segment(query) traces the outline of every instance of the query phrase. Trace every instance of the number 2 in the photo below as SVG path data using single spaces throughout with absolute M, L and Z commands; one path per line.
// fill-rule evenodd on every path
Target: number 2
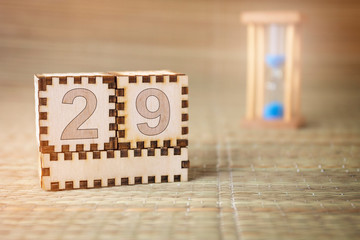
M 170 119 L 170 105 L 169 100 L 165 93 L 158 89 L 152 88 L 143 90 L 137 97 L 136 102 L 136 108 L 140 115 L 145 118 L 150 119 L 154 119 L 159 117 L 159 121 L 157 126 L 151 127 L 146 123 L 141 123 L 137 124 L 138 130 L 145 135 L 150 136 L 158 135 L 164 131 L 167 127 L 169 123 Z M 155 111 L 150 111 L 147 107 L 147 103 L 146 105 L 147 99 L 151 96 L 156 97 L 159 103 L 159 108 Z
M 98 138 L 98 129 L 79 129 L 84 122 L 93 114 L 96 108 L 97 104 L 97 100 L 95 94 L 89 90 L 81 88 L 76 88 L 78 89 L 73 89 L 67 92 L 64 96 L 62 102 L 64 104 L 73 104 L 75 98 L 79 97 L 83 97 L 86 101 L 86 105 L 84 109 L 67 125 L 63 131 L 61 136 L 61 140 L 89 139 Z

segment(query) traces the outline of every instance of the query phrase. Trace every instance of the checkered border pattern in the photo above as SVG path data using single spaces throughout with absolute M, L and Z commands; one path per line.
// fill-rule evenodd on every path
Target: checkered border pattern
M 178 182 L 187 181 L 187 169 L 189 168 L 190 164 L 187 153 L 187 148 L 174 147 L 176 148 L 166 148 L 156 149 L 152 148 L 146 149 L 128 149 L 116 150 L 79 152 L 63 153 L 52 153 L 40 154 L 41 162 L 41 186 L 46 190 L 56 191 L 61 190 L 92 188 L 107 187 L 125 185 L 149 183 Z M 102 159 L 120 161 L 123 159 L 132 158 L 135 160 L 139 157 L 157 158 L 167 156 L 166 161 L 172 161 L 171 156 L 180 156 L 184 158 L 181 161 L 181 166 L 176 174 L 163 174 L 159 175 L 150 173 L 145 176 L 129 176 L 125 174 L 117 176 L 103 176 L 106 178 L 92 179 L 77 179 L 74 175 L 74 180 L 68 179 L 61 181 L 51 181 L 50 177 L 52 170 L 51 163 L 55 161 L 63 162 L 72 161 L 83 161 L 84 164 Z M 186 175 L 182 176 L 184 170 L 186 170 Z
M 117 87 L 116 92 L 117 99 L 116 108 L 118 114 L 116 123 L 118 124 L 118 149 L 135 149 L 165 147 L 188 147 L 188 119 L 189 121 L 188 109 L 189 105 L 188 100 L 188 80 L 185 74 L 160 71 L 158 72 L 151 72 L 147 73 L 137 72 L 131 72 L 127 73 L 123 72 L 115 73 L 118 77 L 126 77 L 126 81 L 130 84 L 143 83 L 143 84 L 158 83 L 175 83 L 180 82 L 181 86 L 181 105 L 182 109 L 181 118 L 181 137 L 174 140 L 167 139 L 150 141 L 148 146 L 145 141 L 127 142 L 120 141 L 126 137 L 126 130 L 125 126 L 126 116 L 126 87 L 122 88 Z
M 39 91 L 47 91 L 47 86 L 53 84 L 53 78 L 59 78 L 59 84 L 68 84 L 69 81 L 72 80 L 74 84 L 81 84 L 84 78 L 88 80 L 88 84 L 96 84 L 97 78 L 101 77 L 103 84 L 107 84 L 109 89 L 116 89 L 116 77 L 108 74 L 88 75 L 85 74 L 81 76 L 68 75 L 66 76 L 61 75 L 59 76 L 54 75 L 52 76 L 39 75 L 35 75 L 35 80 L 37 80 L 37 89 L 38 91 L 37 96 L 38 100 L 38 104 L 37 108 L 38 114 L 39 137 L 39 151 L 42 153 L 54 153 L 56 148 L 52 145 L 49 145 L 49 141 L 42 140 L 42 135 L 48 134 L 48 126 L 41 124 L 41 120 L 47 120 L 47 111 L 41 111 L 41 106 L 47 106 L 47 98 L 40 97 Z M 110 137 L 108 142 L 104 144 L 104 150 L 110 150 L 117 149 L 117 137 Z M 61 152 L 70 152 L 70 146 L 68 145 L 61 145 Z M 117 124 L 112 122 L 109 126 L 109 131 L 117 131 Z M 109 109 L 109 117 L 116 117 L 117 113 L 116 109 Z M 84 151 L 84 144 L 76 144 L 76 151 L 79 152 Z M 90 144 L 90 151 L 96 151 L 99 149 L 98 144 Z M 116 96 L 109 96 L 109 103 L 115 103 L 115 106 L 117 100 Z

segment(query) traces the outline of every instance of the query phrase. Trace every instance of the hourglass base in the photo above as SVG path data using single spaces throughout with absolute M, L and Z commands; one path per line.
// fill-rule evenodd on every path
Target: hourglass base
M 292 129 L 296 129 L 301 127 L 305 125 L 305 119 L 301 117 L 297 117 L 299 118 L 294 118 L 289 121 L 286 121 L 282 119 L 276 120 L 266 120 L 260 119 L 250 120 L 246 119 L 242 121 L 242 126 L 248 128 L 277 128 L 281 129 L 282 128 L 287 129 L 285 128 Z

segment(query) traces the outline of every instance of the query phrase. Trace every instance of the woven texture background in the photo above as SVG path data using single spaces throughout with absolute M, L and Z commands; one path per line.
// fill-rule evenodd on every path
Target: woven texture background
M 207 90 L 195 84 L 190 89 L 190 131 L 190 158 L 191 162 L 190 181 L 185 183 L 139 185 L 88 190 L 79 190 L 56 192 L 47 192 L 40 189 L 37 171 L 38 162 L 34 135 L 33 88 L 2 87 L 0 94 L 1 125 L 0 146 L 0 235 L 2 239 L 287 239 L 331 239 L 358 238 L 360 231 L 360 93 L 360 83 L 347 81 L 345 85 L 340 82 L 328 82 L 324 84 L 314 84 L 304 89 L 304 110 L 308 123 L 307 127 L 298 131 L 290 130 L 248 130 L 240 128 L 239 124 L 243 113 L 243 96 L 238 89 L 224 85 L 216 90 Z
M 356 0 L 205 0 L 177 1 L 155 0 L 57 1 L 35 0 L 0 0 L 0 239 L 47 239 L 158 239 L 277 239 L 358 239 L 360 234 L 360 100 L 360 2 Z M 190 181 L 185 183 L 142 185 L 86 190 L 47 192 L 40 189 L 35 139 L 33 74 L 45 72 L 77 72 L 133 70 L 151 70 L 168 69 L 189 74 L 190 120 L 189 132 Z M 241 128 L 240 123 L 244 115 L 246 54 L 246 30 L 239 22 L 239 13 L 249 10 L 290 10 L 300 10 L 306 17 L 303 30 L 303 112 L 308 125 L 300 130 L 250 130 Z

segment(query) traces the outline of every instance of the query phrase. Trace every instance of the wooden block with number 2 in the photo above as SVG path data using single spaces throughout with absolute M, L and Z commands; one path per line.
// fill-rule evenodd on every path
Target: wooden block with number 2
M 37 110 L 36 112 L 38 121 L 37 127 L 40 147 L 40 152 L 44 153 L 93 151 L 104 150 L 110 150 L 116 148 L 116 118 L 115 103 L 116 105 L 115 92 L 116 84 L 113 75 L 99 73 L 83 74 L 62 74 L 36 75 L 35 79 Z

